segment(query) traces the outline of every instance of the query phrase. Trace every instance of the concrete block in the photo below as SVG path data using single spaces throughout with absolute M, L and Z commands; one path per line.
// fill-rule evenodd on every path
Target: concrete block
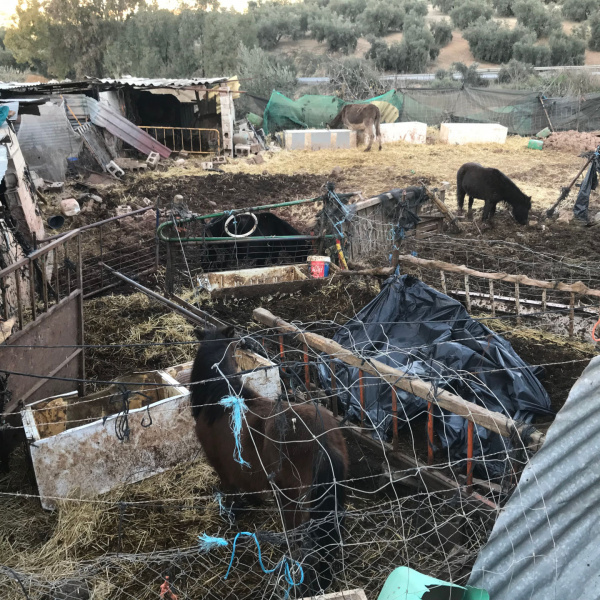
M 156 152 L 151 152 L 148 156 L 146 160 L 146 165 L 147 163 L 148 167 L 152 168 L 156 167 L 160 160 L 160 155 Z
M 355 131 L 345 130 L 312 129 L 314 130 L 286 130 L 284 134 L 285 148 L 289 150 L 309 150 L 332 149 L 347 149 L 356 148 L 357 144 L 357 134 Z
M 64 216 L 70 217 L 79 214 L 81 209 L 79 204 L 75 198 L 62 199 L 60 203 L 61 211 Z
M 347 590 L 318 596 L 319 600 L 367 600 L 366 594 L 363 589 L 355 589 L 353 590 Z M 309 597 L 306 597 L 301 600 L 308 600 Z
M 455 145 L 460 145 L 472 143 L 491 143 L 504 144 L 507 136 L 507 128 L 499 124 L 476 124 L 442 123 L 440 130 L 440 143 Z
M 113 161 L 110 161 L 106 166 L 106 171 L 111 174 L 118 178 L 122 178 L 125 174 L 123 170 Z
M 235 155 L 244 157 L 245 156 L 249 156 L 250 152 L 250 145 L 238 144 L 235 147 Z
M 185 151 L 179 151 L 179 157 L 182 158 L 188 158 L 189 156 L 189 152 Z
M 208 161 L 206 162 L 202 162 L 201 164 L 201 168 L 205 170 L 209 170 L 214 168 L 213 163 L 213 162 Z
M 217 156 L 212 159 L 213 164 L 227 164 L 227 158 L 224 156 Z

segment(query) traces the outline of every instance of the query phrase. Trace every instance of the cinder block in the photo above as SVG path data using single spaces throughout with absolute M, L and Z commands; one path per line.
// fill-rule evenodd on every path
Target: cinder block
M 482 124 L 442 123 L 440 130 L 440 143 L 455 145 L 460 145 L 472 143 L 491 143 L 504 144 L 507 136 L 507 128 L 499 124 Z
M 124 177 L 125 173 L 114 161 L 110 161 L 106 166 L 106 171 L 114 176 L 119 178 Z
M 212 160 L 213 164 L 227 164 L 227 158 L 224 156 L 215 156 Z
M 213 162 L 207 161 L 209 162 L 202 162 L 201 164 L 201 168 L 205 170 L 209 170 L 214 168 L 213 166 Z
M 235 147 L 235 155 L 239 157 L 239 156 L 244 157 L 249 156 L 251 148 L 250 145 L 237 144 Z
M 153 168 L 157 166 L 160 160 L 160 155 L 156 152 L 151 152 L 148 156 L 146 160 L 146 164 L 151 168 Z
M 179 157 L 182 158 L 188 158 L 189 156 L 189 152 L 185 151 L 179 151 Z

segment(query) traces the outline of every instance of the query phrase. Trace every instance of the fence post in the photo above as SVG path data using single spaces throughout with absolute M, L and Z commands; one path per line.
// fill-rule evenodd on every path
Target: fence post
M 492 317 L 495 317 L 495 308 L 494 287 L 494 283 L 492 279 L 490 279 L 489 282 L 489 294 L 490 298 L 491 314 Z
M 469 276 L 467 273 L 464 277 L 465 294 L 466 308 L 468 313 L 471 313 L 471 304 L 470 295 L 469 280 Z
M 77 268 L 79 293 L 78 297 L 79 311 L 79 343 L 81 346 L 81 352 L 79 353 L 80 367 L 80 375 L 78 385 L 78 395 L 81 397 L 85 395 L 85 372 L 84 321 L 84 315 L 83 298 L 84 300 L 83 283 L 82 250 L 81 245 L 81 234 L 78 232 L 77 239 Z
M 428 401 L 427 406 L 428 413 L 427 430 L 427 440 L 428 462 L 429 465 L 432 465 L 434 461 L 434 433 L 433 410 L 433 406 L 431 401 Z

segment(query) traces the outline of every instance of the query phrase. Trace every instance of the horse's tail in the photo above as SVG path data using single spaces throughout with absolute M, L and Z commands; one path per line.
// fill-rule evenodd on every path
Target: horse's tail
M 312 537 L 315 545 L 316 564 L 315 569 L 320 589 L 325 590 L 333 583 L 333 563 L 338 553 L 339 547 L 342 541 L 341 529 L 342 523 L 342 514 L 345 502 L 345 488 L 336 483 L 344 481 L 346 473 L 346 462 L 344 457 L 324 439 L 323 450 L 320 454 L 311 492 L 311 502 L 313 506 L 310 515 L 314 525 Z

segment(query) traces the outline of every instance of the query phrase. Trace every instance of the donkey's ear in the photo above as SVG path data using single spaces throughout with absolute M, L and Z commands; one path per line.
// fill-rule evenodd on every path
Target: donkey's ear
M 221 335 L 226 338 L 231 338 L 235 337 L 235 330 L 234 326 L 228 325 L 220 330 Z
M 199 341 L 203 341 L 204 340 L 206 335 L 206 331 L 203 328 L 197 327 L 195 328 L 194 329 L 194 333 L 196 337 Z

